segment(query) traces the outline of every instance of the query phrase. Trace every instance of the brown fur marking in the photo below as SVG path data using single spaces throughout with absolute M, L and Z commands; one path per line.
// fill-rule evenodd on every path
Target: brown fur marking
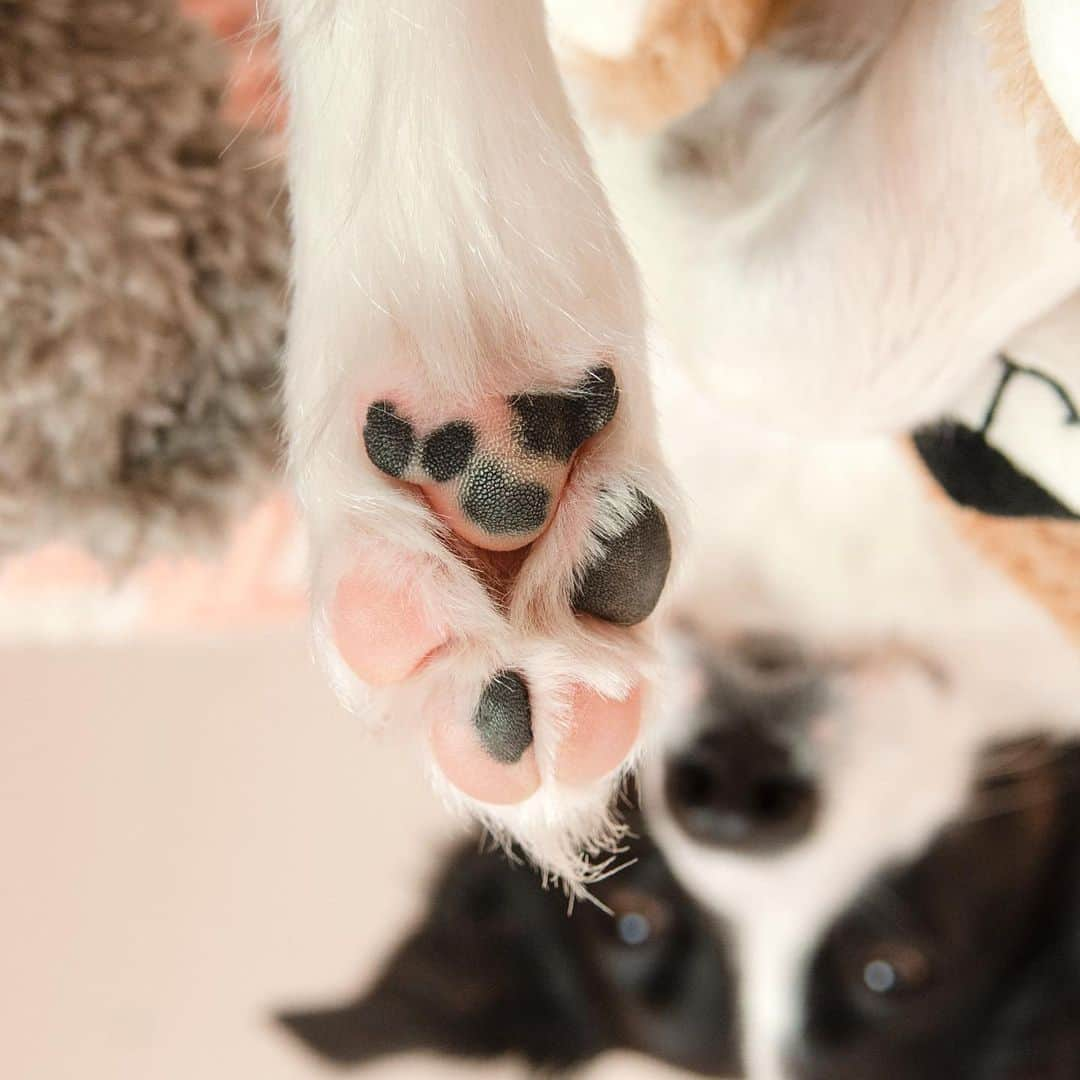
M 701 105 L 762 36 L 773 26 L 781 9 L 790 6 L 782 0 L 650 0 L 634 50 L 625 57 L 609 58 L 580 53 L 570 63 L 591 86 L 593 105 L 598 114 L 640 130 L 650 130 Z
M 1060 520 L 998 517 L 960 506 L 951 501 L 927 469 L 909 441 L 906 445 L 910 462 L 924 478 L 928 492 L 943 509 L 956 531 L 973 545 L 981 555 L 1009 577 L 1055 618 L 1075 642 L 1080 646 L 1080 523 Z

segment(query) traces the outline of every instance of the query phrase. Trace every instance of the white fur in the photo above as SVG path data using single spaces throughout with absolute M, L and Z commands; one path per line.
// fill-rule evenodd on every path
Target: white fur
M 630 53 L 639 35 L 643 17 L 649 5 L 649 0 L 589 0 L 585 4 L 579 0 L 544 0 L 549 22 L 556 35 L 570 40 L 575 47 L 601 56 L 620 57 Z
M 1036 365 L 1075 364 L 1075 306 L 1022 330 L 1076 286 L 1077 248 L 1064 217 L 1044 200 L 1026 133 L 999 110 L 976 30 L 984 5 L 915 2 L 894 37 L 841 64 L 761 53 L 682 132 L 703 138 L 711 167 L 703 176 L 669 176 L 656 169 L 665 137 L 645 143 L 609 130 L 590 133 L 597 166 L 641 266 L 658 321 L 676 354 L 694 362 L 689 376 L 667 373 L 660 400 L 666 453 L 687 491 L 694 543 L 677 606 L 722 639 L 741 629 L 790 630 L 820 649 L 888 656 L 900 644 L 894 663 L 857 665 L 815 740 L 826 784 L 826 814 L 808 842 L 781 859 L 751 860 L 709 852 L 690 843 L 666 814 L 662 794 L 663 754 L 647 758 L 642 781 L 651 828 L 684 884 L 721 919 L 735 941 L 742 1031 L 751 1077 L 782 1077 L 782 1055 L 799 1022 L 798 997 L 806 961 L 826 924 L 872 874 L 895 858 L 914 857 L 965 802 L 976 753 L 989 739 L 1038 728 L 1080 732 L 1080 669 L 1074 649 L 1044 610 L 988 566 L 951 529 L 896 441 L 849 437 L 852 428 L 893 430 L 939 410 L 1005 346 Z M 791 427 L 824 429 L 834 438 L 814 443 L 751 422 L 780 413 Z M 694 729 L 673 701 L 661 738 L 675 745 Z M 940 665 L 948 680 L 942 687 L 903 655 L 911 649 Z
M 610 128 L 589 132 L 597 168 L 639 262 L 655 315 L 681 361 L 692 364 L 721 417 L 817 434 L 898 431 L 933 414 L 962 390 L 980 364 L 1023 326 L 1055 306 L 1080 284 L 1080 247 L 1066 214 L 1046 197 L 1031 135 L 1001 103 L 982 28 L 992 0 L 913 0 L 906 4 L 864 5 L 868 22 L 839 56 L 793 55 L 777 44 L 752 56 L 703 110 L 675 127 L 679 135 L 705 145 L 707 167 L 699 173 L 669 173 L 659 167 L 670 153 L 670 132 L 642 140 Z
M 605 804 L 613 779 L 587 792 L 560 791 L 550 776 L 570 681 L 621 697 L 648 665 L 651 632 L 592 629 L 573 617 L 567 600 L 576 569 L 596 546 L 594 532 L 613 531 L 626 516 L 635 486 L 666 507 L 672 501 L 659 457 L 644 357 L 643 314 L 636 274 L 590 166 L 556 71 L 539 3 L 496 0 L 281 0 L 281 45 L 290 105 L 290 173 L 295 241 L 286 387 L 292 466 L 312 536 L 316 647 L 344 700 L 381 718 L 427 717 L 450 701 L 466 724 L 485 678 L 504 665 L 525 671 L 533 691 L 533 721 L 544 786 L 526 805 L 509 810 L 472 806 L 490 824 L 507 826 L 539 858 L 567 875 L 579 874 L 578 847 L 605 827 Z M 420 501 L 379 475 L 362 453 L 356 419 L 360 403 L 404 393 L 421 425 L 463 417 L 483 397 L 573 385 L 600 356 L 612 358 L 622 391 L 617 417 L 575 471 L 552 525 L 530 554 L 504 615 L 440 540 L 440 527 Z M 413 586 L 432 610 L 449 606 L 454 647 L 415 678 L 388 690 L 368 693 L 342 662 L 329 637 L 327 607 L 338 579 L 357 559 L 374 559 L 387 575 L 407 573 L 405 555 L 428 557 L 433 571 Z
M 525 664 L 551 695 L 540 707 L 538 745 L 544 763 L 559 732 L 562 689 L 574 677 L 608 690 L 625 688 L 649 657 L 649 635 L 585 631 L 569 615 L 564 597 L 593 525 L 611 526 L 633 482 L 668 504 L 645 368 L 637 278 L 571 117 L 546 38 L 542 9 L 532 0 L 280 0 L 285 78 L 289 93 L 295 258 L 286 386 L 293 469 L 312 531 L 317 644 L 342 694 L 354 705 L 366 696 L 327 641 L 324 606 L 336 579 L 368 544 L 378 541 L 430 557 L 436 569 L 416 590 L 451 607 L 458 645 L 411 685 L 367 699 L 381 714 L 422 715 L 430 701 L 450 695 L 464 710 L 493 664 Z M 663 331 L 712 399 L 711 426 L 751 422 L 827 433 L 896 431 L 942 407 L 1005 340 L 1080 284 L 1080 250 L 1064 216 L 1044 197 L 1028 133 L 998 105 L 979 29 L 990 0 L 916 0 L 892 10 L 878 0 L 855 19 L 844 57 L 801 60 L 777 46 L 754 57 L 703 112 L 678 127 L 688 139 L 714 128 L 715 166 L 694 177 L 659 169 L 667 135 L 641 140 L 602 131 L 592 137 L 600 173 L 629 235 Z M 373 472 L 359 450 L 356 401 L 403 387 L 441 422 L 483 395 L 570 383 L 605 348 L 615 353 L 624 394 L 616 422 L 580 467 L 550 533 L 535 547 L 506 618 L 495 610 L 479 585 L 444 549 L 428 511 Z M 604 824 L 597 792 L 574 798 L 548 783 L 530 803 L 509 813 L 475 809 L 525 839 L 533 853 L 567 868 L 576 842 Z M 845 453 L 864 483 L 863 515 L 876 512 L 886 452 L 869 442 Z M 823 467 L 801 494 L 807 513 L 843 513 L 853 494 Z M 789 563 L 768 570 L 783 580 L 813 548 L 800 528 L 774 526 Z M 829 591 L 822 585 L 807 610 L 829 608 Z
M 1077 77 L 1077 67 L 1080 56 L 1080 9 L 1073 0 L 1025 0 L 1024 9 L 1025 27 L 1033 61 L 1045 88 L 1074 139 L 1080 142 L 1080 81 Z

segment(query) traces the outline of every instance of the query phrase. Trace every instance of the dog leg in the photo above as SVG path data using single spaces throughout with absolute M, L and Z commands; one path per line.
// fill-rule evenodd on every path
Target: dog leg
M 671 555 L 670 493 L 658 452 L 645 360 L 642 305 L 636 274 L 574 126 L 546 37 L 542 7 L 531 0 L 281 0 L 283 68 L 288 89 L 295 255 L 286 385 L 292 468 L 311 530 L 316 648 L 347 704 L 425 731 L 434 777 L 490 824 L 506 828 L 550 866 L 571 877 L 582 873 L 575 854 L 602 830 L 613 782 L 637 747 L 651 642 L 646 622 L 660 598 Z

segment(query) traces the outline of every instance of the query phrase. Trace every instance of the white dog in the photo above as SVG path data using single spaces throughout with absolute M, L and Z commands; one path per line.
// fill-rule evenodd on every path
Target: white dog
M 509 829 L 546 863 L 571 878 L 585 873 L 577 852 L 610 837 L 604 811 L 615 777 L 637 757 L 643 718 L 659 710 L 652 616 L 683 535 L 659 445 L 648 375 L 640 269 L 656 306 L 650 313 L 713 407 L 712 422 L 837 435 L 900 431 L 939 410 L 1010 336 L 1080 286 L 1080 249 L 1068 213 L 1046 194 L 1033 130 L 1005 104 L 983 27 L 989 0 L 805 0 L 801 15 L 764 42 L 700 110 L 647 137 L 597 131 L 595 173 L 561 82 L 541 4 L 531 0 L 281 0 L 283 61 L 289 98 L 295 254 L 287 388 L 293 466 L 312 533 L 317 646 L 345 699 L 398 722 L 423 721 L 434 775 L 489 823 Z M 1080 18 L 1070 4 L 1028 0 L 1024 14 L 1038 72 L 1066 124 L 1080 113 L 1068 63 L 1080 47 Z M 643 5 L 555 4 L 560 35 L 596 51 L 632 41 Z M 708 513 L 727 513 L 718 472 Z M 634 250 L 628 254 L 609 197 Z

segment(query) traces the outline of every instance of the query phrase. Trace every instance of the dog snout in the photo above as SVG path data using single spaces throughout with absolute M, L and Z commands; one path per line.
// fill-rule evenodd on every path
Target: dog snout
M 664 792 L 672 815 L 688 836 L 701 843 L 751 853 L 768 853 L 795 843 L 809 831 L 817 811 L 818 800 L 815 782 L 795 771 L 790 752 L 759 733 L 737 730 L 705 733 L 669 761 Z
M 801 664 L 794 652 L 755 644 L 753 653 L 739 654 L 741 673 L 714 676 L 706 704 L 706 723 L 694 738 L 668 758 L 664 781 L 665 798 L 674 821 L 693 841 L 749 854 L 768 854 L 795 844 L 809 832 L 816 818 L 820 791 L 799 750 L 805 740 L 806 721 L 818 711 L 821 698 L 820 674 Z

